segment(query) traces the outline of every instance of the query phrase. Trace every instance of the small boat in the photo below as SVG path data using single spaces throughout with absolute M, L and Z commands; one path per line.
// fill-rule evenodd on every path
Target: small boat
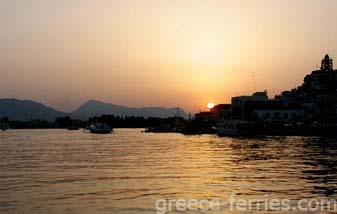
M 81 128 L 77 126 L 70 126 L 66 128 L 68 129 L 66 130 L 78 130 Z
M 250 123 L 248 121 L 242 120 L 220 120 L 217 125 L 217 134 L 220 136 L 243 136 L 248 135 Z
M 88 129 L 91 133 L 100 134 L 108 134 L 112 132 L 113 130 L 114 129 L 110 126 L 104 123 L 94 123 L 96 124 L 91 124 Z

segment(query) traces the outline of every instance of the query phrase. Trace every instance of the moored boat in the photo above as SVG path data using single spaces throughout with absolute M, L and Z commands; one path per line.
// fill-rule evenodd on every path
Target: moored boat
M 78 126 L 69 126 L 68 125 L 67 130 L 78 130 L 81 128 Z
M 250 123 L 248 121 L 242 120 L 220 120 L 217 125 L 217 134 L 220 136 L 243 136 L 248 135 Z
M 91 133 L 100 134 L 108 134 L 112 132 L 113 130 L 114 129 L 110 126 L 104 123 L 94 123 L 96 124 L 91 124 L 88 129 Z

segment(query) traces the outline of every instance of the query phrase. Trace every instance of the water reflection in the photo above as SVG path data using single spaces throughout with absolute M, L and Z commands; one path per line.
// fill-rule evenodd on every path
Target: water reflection
M 303 159 L 305 164 L 308 165 L 309 169 L 303 171 L 304 174 L 306 174 L 306 179 L 314 185 L 312 192 L 314 194 L 324 195 L 328 197 L 336 197 L 336 181 L 337 177 L 336 172 L 337 161 L 336 157 L 337 151 L 337 144 L 336 140 L 315 138 L 310 139 L 305 139 L 304 147 L 305 151 L 303 151 L 312 154 L 311 157 L 304 157 Z
M 117 129 L 115 134 L 107 135 L 92 135 L 87 133 L 58 130 L 27 130 L 3 132 L 0 136 L 0 211 L 9 212 L 39 212 L 56 213 L 60 212 L 83 213 L 154 213 L 154 204 L 157 199 L 188 199 L 213 198 L 226 199 L 233 192 L 243 198 L 261 197 L 267 194 L 269 198 L 287 198 L 295 201 L 301 198 L 336 198 L 336 180 L 337 144 L 335 139 L 288 137 L 269 137 L 257 139 L 248 139 L 220 138 L 214 135 L 188 136 L 177 134 L 144 134 L 138 129 Z

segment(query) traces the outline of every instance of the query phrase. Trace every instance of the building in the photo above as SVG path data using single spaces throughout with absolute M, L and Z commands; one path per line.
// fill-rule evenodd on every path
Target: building
M 299 121 L 303 120 L 304 116 L 304 110 L 302 109 L 258 109 L 253 111 L 253 116 L 255 121 L 272 122 L 288 122 Z
M 285 91 L 280 95 L 275 97 L 275 99 L 269 99 L 266 91 L 264 92 L 259 92 L 255 93 L 251 96 L 232 97 L 232 119 L 237 119 L 250 121 L 265 122 L 284 122 L 301 121 L 304 119 L 305 113 L 304 109 L 301 103 L 294 102 L 295 97 L 294 91 Z
M 217 122 L 218 121 L 221 119 L 230 119 L 231 117 L 231 104 L 219 104 L 210 109 L 210 111 L 212 115 L 212 120 Z
M 270 99 L 268 100 L 248 100 L 244 103 L 244 107 L 242 111 L 243 111 L 242 115 L 244 115 L 239 119 L 248 120 L 254 120 L 254 112 L 258 110 L 269 110 L 267 111 L 274 110 L 281 110 L 285 108 L 284 106 L 284 102 L 279 100 Z
M 263 91 L 265 92 L 257 92 L 250 96 L 241 96 L 233 97 L 231 101 L 231 105 L 232 117 L 234 119 L 241 119 L 245 118 L 245 103 L 248 101 L 267 101 L 268 99 L 267 91 Z
M 313 70 L 310 74 L 306 75 L 303 81 L 302 85 L 289 91 L 284 91 L 281 95 L 275 96 L 275 99 L 280 100 L 284 102 L 286 108 L 291 108 L 295 109 L 302 108 L 304 109 L 304 115 L 307 122 L 318 122 L 327 123 L 336 122 L 337 118 L 336 108 L 337 104 L 337 70 L 334 70 L 333 65 L 333 60 L 328 56 L 330 55 L 326 55 L 321 61 L 321 65 L 319 70 Z
M 309 75 L 305 76 L 304 81 L 303 87 L 304 87 L 309 91 L 314 92 L 318 92 L 323 91 L 332 90 L 336 89 L 337 85 L 337 70 L 333 70 L 333 61 L 334 60 L 330 59 L 329 55 L 324 55 L 326 56 L 322 59 L 321 64 L 320 70 L 316 70 L 312 71 Z
M 208 122 L 212 120 L 213 116 L 212 118 L 212 113 L 209 111 L 203 111 L 205 112 L 200 112 L 195 114 L 195 120 L 204 122 Z
M 230 104 L 220 104 L 211 109 L 210 112 L 201 112 L 196 115 L 196 119 L 212 122 L 212 124 L 222 119 L 233 120 L 240 120 L 264 122 L 295 122 L 299 121 L 312 122 L 336 122 L 337 118 L 337 70 L 333 70 L 333 60 L 327 55 L 321 60 L 321 66 L 319 70 L 312 71 L 311 73 L 305 77 L 302 85 L 292 90 L 284 91 L 273 99 L 269 99 L 268 96 L 267 91 L 260 92 L 256 92 L 249 96 L 241 96 L 233 97 Z

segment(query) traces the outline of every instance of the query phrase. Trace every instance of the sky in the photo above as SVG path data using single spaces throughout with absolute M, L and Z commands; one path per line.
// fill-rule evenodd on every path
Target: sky
M 194 113 L 206 109 L 207 102 L 222 103 L 229 103 L 233 96 L 248 95 L 255 91 L 267 90 L 270 97 L 301 84 L 305 75 L 315 69 L 327 52 L 337 62 L 337 1 L 332 0 L 189 0 L 68 0 L 0 0 L 0 98 L 31 99 L 63 111 L 72 111 L 85 101 L 92 99 L 133 107 L 155 106 L 172 107 L 181 106 L 185 111 Z

